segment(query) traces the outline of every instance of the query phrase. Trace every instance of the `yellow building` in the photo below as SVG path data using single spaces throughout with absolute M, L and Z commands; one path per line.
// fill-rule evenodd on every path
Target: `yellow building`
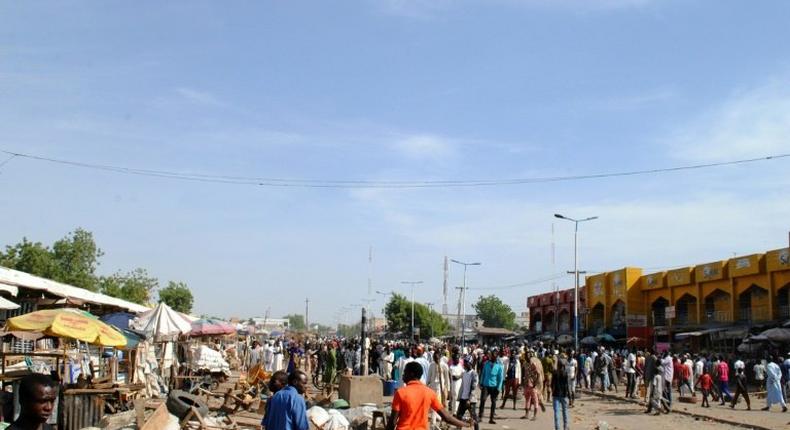
M 588 307 L 586 321 L 588 329 L 592 334 L 606 332 L 616 337 L 631 336 L 647 337 L 653 334 L 652 328 L 670 325 L 681 328 L 760 324 L 790 319 L 790 247 L 759 254 L 749 255 L 661 272 L 643 274 L 641 269 L 630 267 L 586 277 L 586 290 Z

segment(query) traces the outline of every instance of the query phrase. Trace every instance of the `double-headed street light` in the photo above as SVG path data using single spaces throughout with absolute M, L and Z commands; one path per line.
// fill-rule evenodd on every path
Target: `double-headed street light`
M 579 286 L 578 253 L 578 227 L 579 223 L 598 219 L 598 216 L 589 217 L 581 219 L 576 219 L 564 216 L 560 214 L 553 214 L 557 218 L 567 220 L 574 223 L 574 274 L 575 278 L 574 299 L 574 338 L 575 350 L 579 351 L 579 338 L 578 334 L 579 324 L 578 320 Z
M 454 263 L 459 264 L 464 266 L 464 272 L 463 285 L 461 288 L 461 306 L 459 309 L 458 316 L 460 321 L 461 329 L 461 337 L 460 342 L 462 352 L 464 347 L 465 329 L 465 292 L 467 288 L 467 266 L 479 266 L 483 263 L 478 262 L 468 263 L 453 259 L 449 260 Z M 461 314 L 463 309 L 463 315 Z
M 423 283 L 423 281 L 401 281 L 401 284 L 411 285 L 411 336 L 413 341 L 415 334 L 414 315 L 415 304 L 414 297 L 414 285 L 418 285 Z

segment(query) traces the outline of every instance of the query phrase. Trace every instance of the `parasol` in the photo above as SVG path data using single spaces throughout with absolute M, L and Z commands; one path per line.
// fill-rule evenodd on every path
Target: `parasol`
M 51 309 L 36 311 L 8 319 L 6 330 L 11 331 L 19 331 L 38 332 L 50 336 L 69 338 L 104 346 L 125 346 L 127 342 L 125 337 L 117 330 L 101 321 L 93 315 L 87 312 L 68 309 Z
M 564 334 L 557 337 L 557 343 L 563 345 L 567 345 L 573 343 L 573 337 L 569 335 L 565 334 Z
M 608 334 L 602 334 L 597 336 L 597 339 L 602 342 L 614 342 L 616 341 L 614 337 Z
M 790 343 L 790 328 L 772 328 L 762 332 L 757 336 L 752 337 L 754 338 L 761 339 L 765 339 L 772 342 L 781 343 Z
M 587 336 L 580 341 L 581 344 L 586 345 L 597 345 L 598 343 L 597 339 L 595 337 L 591 336 Z
M 223 335 L 236 333 L 236 329 L 235 326 L 220 320 L 208 319 L 202 319 L 192 322 L 191 326 L 192 328 L 188 335 L 191 336 L 200 336 Z
M 191 331 L 191 324 L 180 314 L 162 302 L 158 304 L 156 308 L 143 314 L 132 322 L 131 328 L 142 333 L 148 338 L 152 338 L 157 341 L 173 338 Z

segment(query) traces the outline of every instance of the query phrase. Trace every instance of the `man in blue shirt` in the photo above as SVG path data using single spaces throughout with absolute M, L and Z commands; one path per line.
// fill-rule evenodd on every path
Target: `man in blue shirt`
M 486 399 L 490 396 L 491 401 L 489 421 L 490 424 L 497 424 L 494 420 L 495 416 L 496 401 L 499 393 L 501 392 L 504 380 L 504 372 L 502 364 L 497 359 L 497 351 L 494 349 L 489 352 L 489 359 L 484 363 L 480 382 L 481 392 L 478 417 L 482 420 L 484 416 L 484 411 Z
M 306 406 L 303 394 L 305 393 L 307 385 L 307 376 L 304 372 L 297 370 L 288 376 L 288 386 L 277 392 L 269 401 L 267 408 L 267 412 L 262 422 L 263 428 L 271 430 L 309 430 L 309 426 L 306 413 Z

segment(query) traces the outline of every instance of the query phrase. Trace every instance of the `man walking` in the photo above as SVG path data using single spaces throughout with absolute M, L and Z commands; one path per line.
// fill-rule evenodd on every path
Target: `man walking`
M 472 359 L 468 357 L 463 360 L 464 373 L 461 376 L 461 383 L 458 396 L 458 405 L 456 413 L 456 418 L 462 420 L 467 410 L 469 411 L 475 430 L 479 430 L 478 418 L 476 414 L 476 408 L 477 400 L 475 394 L 477 387 L 478 376 L 472 364 Z
M 747 381 L 746 376 L 744 372 L 744 362 L 740 361 L 740 367 L 736 361 L 735 369 L 736 371 L 735 379 L 736 387 L 736 391 L 733 399 L 730 406 L 734 408 L 737 403 L 739 397 L 743 396 L 747 406 L 747 410 L 751 410 L 750 404 L 750 400 L 747 389 Z
M 771 357 L 766 367 L 766 389 L 767 387 L 766 406 L 761 410 L 766 411 L 770 409 L 771 405 L 778 404 L 782 406 L 782 411 L 786 412 L 787 408 L 781 385 L 782 373 L 777 361 L 778 361 L 776 357 Z
M 306 413 L 306 405 L 303 396 L 306 390 L 307 384 L 307 376 L 302 370 L 296 370 L 288 376 L 288 386 L 278 391 L 271 399 L 267 407 L 267 411 L 262 423 L 264 428 L 268 430 L 309 430 L 309 426 Z
M 440 402 L 435 392 L 421 382 L 423 367 L 418 363 L 413 361 L 406 364 L 404 370 L 403 379 L 406 385 L 396 391 L 393 399 L 391 415 L 387 425 L 387 430 L 429 430 L 428 419 L 429 411 L 433 410 L 446 422 L 452 426 L 461 427 L 470 427 L 471 423 L 459 420 L 450 414 Z
M 663 379 L 660 364 L 655 353 L 651 351 L 645 361 L 645 366 L 644 370 L 645 380 L 648 384 L 647 397 L 647 409 L 644 413 L 651 413 L 655 407 L 654 415 L 659 415 L 661 410 L 662 402 Z
M 504 378 L 502 366 L 498 361 L 496 357 L 496 350 L 489 351 L 489 358 L 484 365 L 481 377 L 481 394 L 478 414 L 481 420 L 484 418 L 484 412 L 486 400 L 489 396 L 491 400 L 489 424 L 496 424 L 495 420 L 495 413 L 497 397 L 501 391 L 503 386 Z
M 513 410 L 515 410 L 521 378 L 521 363 L 515 349 L 512 349 L 506 363 L 507 368 L 506 371 L 506 376 L 503 396 L 502 397 L 502 403 L 499 409 L 503 409 L 509 396 L 512 395 L 513 403 Z
M 552 380 L 553 385 L 552 389 L 554 416 L 554 426 L 555 430 L 568 430 L 569 426 L 568 411 L 568 380 L 566 367 L 568 362 L 563 358 L 558 357 L 556 366 Z M 562 418 L 563 427 L 560 427 L 560 415 Z

